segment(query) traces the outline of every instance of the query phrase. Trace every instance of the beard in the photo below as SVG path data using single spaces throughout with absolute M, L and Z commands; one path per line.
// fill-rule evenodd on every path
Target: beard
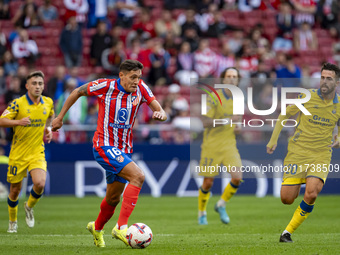
M 321 94 L 326 95 L 328 95 L 334 92 L 335 88 L 336 87 L 330 87 L 326 85 L 321 85 L 320 90 L 321 88 Z

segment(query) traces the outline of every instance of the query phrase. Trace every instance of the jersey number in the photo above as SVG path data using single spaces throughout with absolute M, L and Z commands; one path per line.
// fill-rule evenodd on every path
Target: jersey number
M 14 177 L 17 173 L 17 167 L 15 166 L 9 166 L 10 174 L 14 175 Z
M 121 155 L 122 153 L 120 150 L 114 147 L 115 148 L 109 149 L 107 151 L 112 157 L 113 158 L 115 159 L 115 157 Z

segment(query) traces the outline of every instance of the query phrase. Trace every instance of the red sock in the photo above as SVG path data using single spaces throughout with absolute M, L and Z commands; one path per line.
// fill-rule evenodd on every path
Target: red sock
M 110 219 L 114 213 L 116 207 L 114 206 L 109 205 L 106 201 L 106 198 L 104 198 L 100 206 L 100 212 L 95 222 L 95 230 L 102 230 L 104 226 Z
M 125 225 L 127 225 L 128 221 L 129 218 L 136 205 L 141 188 L 135 186 L 130 184 L 128 184 L 124 192 L 122 205 L 120 213 L 118 220 L 118 225 L 119 227 Z

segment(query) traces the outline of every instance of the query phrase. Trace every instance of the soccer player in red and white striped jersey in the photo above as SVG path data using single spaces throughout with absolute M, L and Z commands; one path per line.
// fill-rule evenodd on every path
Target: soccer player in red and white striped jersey
M 120 65 L 119 79 L 101 79 L 90 82 L 74 90 L 66 101 L 59 115 L 53 121 L 51 130 L 55 131 L 62 127 L 63 123 L 62 121 L 67 111 L 77 100 L 81 96 L 98 96 L 99 109 L 97 127 L 93 140 L 93 151 L 95 159 L 106 171 L 106 177 L 107 187 L 106 196 L 103 200 L 100 206 L 101 210 L 96 221 L 88 223 L 87 228 L 93 235 L 96 246 L 101 247 L 105 247 L 102 230 L 107 221 L 111 218 L 120 199 L 121 195 L 124 190 L 122 205 L 118 221 L 112 232 L 113 237 L 122 241 L 128 246 L 126 235 L 128 220 L 137 202 L 139 194 L 145 178 L 142 170 L 131 160 L 132 146 L 132 128 L 135 122 L 138 110 L 143 103 L 146 102 L 153 112 L 152 118 L 162 121 L 167 119 L 166 114 L 147 85 L 141 80 L 143 65 L 139 62 L 135 60 L 126 60 Z M 130 183 L 125 188 L 126 182 Z

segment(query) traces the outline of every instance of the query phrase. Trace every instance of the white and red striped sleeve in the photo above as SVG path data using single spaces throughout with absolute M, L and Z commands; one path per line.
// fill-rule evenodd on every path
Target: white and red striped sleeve
M 142 102 L 146 102 L 149 105 L 152 101 L 156 99 L 151 90 L 144 82 L 144 81 L 141 80 L 139 84 L 139 86 L 141 91 L 142 97 Z
M 88 83 L 87 92 L 89 96 L 98 96 L 106 93 L 108 90 L 110 86 L 110 80 L 106 79 L 99 79 Z

